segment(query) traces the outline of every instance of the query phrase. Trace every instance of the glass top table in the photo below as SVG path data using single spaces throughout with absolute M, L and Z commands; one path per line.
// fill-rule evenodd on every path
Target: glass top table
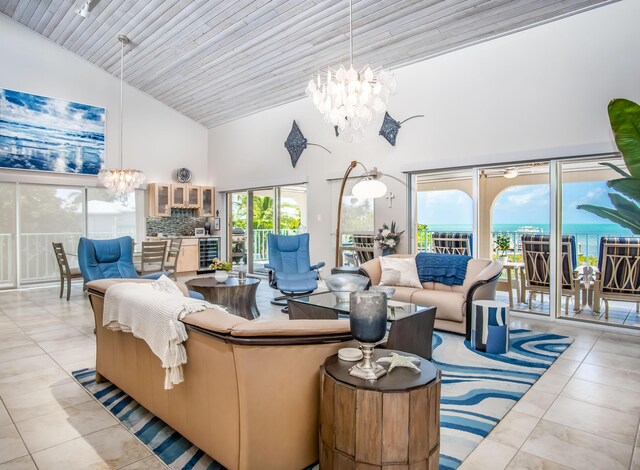
M 350 305 L 348 300 L 344 301 L 336 295 L 330 292 L 323 292 L 289 299 L 289 302 L 296 304 L 302 304 L 337 312 L 338 316 L 349 315 L 350 311 Z M 396 321 L 413 315 L 421 312 L 431 307 L 425 307 L 414 304 L 401 302 L 392 300 L 388 300 L 387 305 L 388 313 L 387 317 L 388 321 Z M 334 313 L 326 318 L 336 318 L 336 314 Z M 292 317 L 290 313 L 290 319 L 297 319 Z
M 385 348 L 399 350 L 415 354 L 424 358 L 430 360 L 432 352 L 432 340 L 436 308 L 391 300 L 387 301 L 388 314 L 388 334 Z M 288 299 L 288 310 L 290 320 L 329 319 L 348 318 L 350 306 L 349 301 L 345 301 L 331 292 L 323 292 Z

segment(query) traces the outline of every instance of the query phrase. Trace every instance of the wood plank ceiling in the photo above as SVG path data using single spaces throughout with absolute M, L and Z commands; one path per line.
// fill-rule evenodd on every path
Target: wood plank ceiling
M 120 50 L 117 34 L 126 34 L 132 42 L 125 49 L 125 81 L 206 126 L 210 127 L 302 97 L 309 78 L 320 69 L 348 62 L 348 0 L 93 0 L 91 13 L 85 20 L 75 13 L 85 0 L 0 0 L 0 12 L 118 77 Z M 610 3 L 614 0 L 353 0 L 354 65 L 359 67 L 367 64 L 392 68 L 418 61 L 484 40 Z

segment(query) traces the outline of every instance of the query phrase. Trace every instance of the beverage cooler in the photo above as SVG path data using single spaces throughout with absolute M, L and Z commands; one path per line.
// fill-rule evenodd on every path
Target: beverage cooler
M 209 267 L 213 258 L 220 258 L 221 238 L 219 237 L 204 237 L 198 239 L 199 251 L 199 264 L 197 273 L 199 274 L 212 272 Z

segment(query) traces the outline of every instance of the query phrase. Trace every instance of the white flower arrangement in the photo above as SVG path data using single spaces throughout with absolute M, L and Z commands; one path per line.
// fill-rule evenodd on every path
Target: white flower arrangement
M 390 226 L 384 223 L 381 229 L 378 229 L 378 234 L 374 238 L 375 241 L 377 241 L 379 247 L 383 250 L 392 250 L 396 247 L 399 242 L 400 237 L 405 231 L 396 232 L 396 226 L 395 221 L 392 221 Z

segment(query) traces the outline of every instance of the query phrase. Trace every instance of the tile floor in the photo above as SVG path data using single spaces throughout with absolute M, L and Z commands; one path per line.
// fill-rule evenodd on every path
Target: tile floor
M 158 460 L 71 378 L 70 371 L 95 366 L 95 349 L 92 311 L 78 283 L 73 289 L 70 303 L 58 298 L 58 287 L 52 287 L 0 292 L 0 469 L 99 469 L 104 468 L 143 469 L 166 468 Z M 635 393 L 640 392 L 640 336 L 606 332 L 570 325 L 514 318 L 512 325 L 574 336 L 575 342 L 518 403 L 463 464 L 464 469 L 595 469 L 640 468 L 640 443 L 637 436 L 640 419 L 640 401 Z M 258 304 L 264 319 L 280 316 L 279 310 L 268 304 L 273 292 L 263 282 L 258 292 Z

